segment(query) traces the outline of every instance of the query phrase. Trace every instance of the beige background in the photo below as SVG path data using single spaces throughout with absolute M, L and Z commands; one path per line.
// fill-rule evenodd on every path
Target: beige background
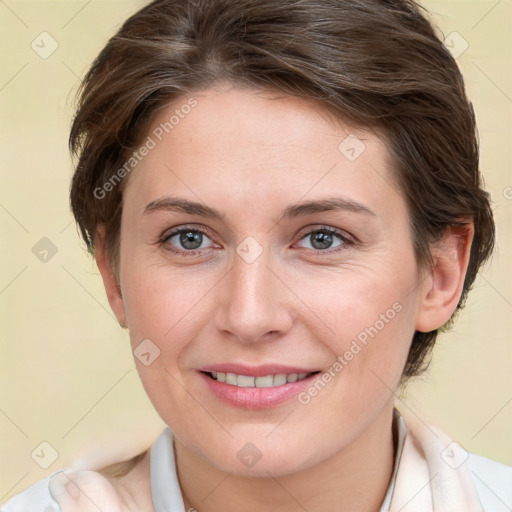
M 7 0 L 0 2 L 1 67 L 0 72 L 0 229 L 1 241 L 0 292 L 1 325 L 0 424 L 0 502 L 57 469 L 80 459 L 83 463 L 102 464 L 101 447 L 107 446 L 111 458 L 120 459 L 150 445 L 164 426 L 147 399 L 135 371 L 127 337 L 111 314 L 97 270 L 80 242 L 68 208 L 68 189 L 72 168 L 66 147 L 74 92 L 89 64 L 122 21 L 145 1 L 24 1 Z M 467 449 L 512 465 L 512 347 L 510 336 L 512 325 L 512 237 L 509 223 L 512 218 L 511 136 L 512 132 L 512 4 L 511 0 L 445 1 L 426 1 L 446 37 L 456 30 L 455 49 L 463 49 L 464 40 L 470 46 L 458 59 L 477 113 L 481 138 L 482 164 L 488 190 L 492 193 L 498 229 L 498 248 L 493 261 L 478 278 L 466 308 L 453 331 L 439 339 L 430 373 L 410 385 L 400 407 L 442 428 Z M 58 42 L 58 49 L 45 60 L 30 47 L 45 30 Z M 45 236 L 58 250 L 43 263 L 31 250 Z M 50 462 L 54 449 L 58 457 L 46 470 L 37 465 Z

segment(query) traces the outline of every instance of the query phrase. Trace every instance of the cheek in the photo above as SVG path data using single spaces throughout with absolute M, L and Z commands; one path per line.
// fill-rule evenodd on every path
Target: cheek
M 204 327 L 205 319 L 212 296 L 208 293 L 216 281 L 205 272 L 200 277 L 197 273 L 181 270 L 175 270 L 163 265 L 136 265 L 135 261 L 125 267 L 127 287 L 123 292 L 126 313 L 130 329 L 130 338 L 140 376 L 145 386 L 155 386 L 162 379 L 173 380 L 166 372 L 181 381 L 180 372 L 186 365 L 182 362 L 194 348 L 196 342 L 200 337 L 200 332 Z M 145 342 L 158 356 L 149 368 L 145 368 L 142 361 L 137 360 L 137 354 L 143 348 L 137 349 L 143 340 L 150 340 L 151 343 Z
M 400 270 L 390 263 L 386 268 L 360 270 L 330 278 L 330 282 L 316 282 L 322 286 L 307 289 L 308 303 L 323 321 L 316 321 L 316 336 L 327 344 L 333 356 L 331 367 L 339 394 L 351 402 L 362 400 L 367 403 L 369 399 L 389 394 L 389 389 L 395 389 L 400 379 L 414 332 L 415 318 L 415 295 L 414 291 L 415 265 L 402 265 Z
M 336 348 L 343 348 L 347 340 L 358 338 L 362 341 L 367 337 L 394 331 L 414 313 L 411 307 L 406 307 L 413 298 L 413 276 L 408 276 L 406 268 L 400 271 L 391 268 L 381 269 L 358 269 L 334 273 L 330 272 L 324 277 L 306 278 L 301 285 L 301 293 L 306 299 L 305 304 L 318 314 L 317 323 L 325 326 Z
M 156 335 L 160 338 L 173 330 L 181 328 L 180 323 L 188 317 L 204 297 L 209 282 L 190 272 L 177 271 L 163 265 L 141 265 L 134 261 L 125 266 L 125 276 L 126 287 L 122 289 L 126 313 L 130 321 L 130 329 L 135 329 Z
M 193 340 L 197 338 L 197 320 L 194 320 L 195 308 L 204 294 L 200 293 L 198 281 L 194 287 L 184 285 L 185 280 L 155 268 L 137 269 L 131 268 L 124 298 L 125 308 L 130 329 L 130 339 L 136 365 L 141 381 L 148 396 L 157 411 L 163 415 L 164 420 L 169 424 L 170 419 L 165 416 L 169 411 L 182 410 L 189 399 L 185 391 L 186 384 L 181 373 L 181 362 L 193 345 Z

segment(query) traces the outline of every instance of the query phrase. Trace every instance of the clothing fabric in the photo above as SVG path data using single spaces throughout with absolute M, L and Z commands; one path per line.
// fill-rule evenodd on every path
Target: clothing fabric
M 427 425 L 411 417 L 406 420 L 395 408 L 393 419 L 393 432 L 396 449 L 393 474 L 379 512 L 512 512 L 512 468 L 487 458 L 467 452 L 438 428 Z M 0 508 L 0 512 L 89 512 L 101 510 L 105 512 L 121 512 L 122 508 L 116 492 L 108 480 L 97 472 L 67 468 L 55 472 L 14 497 Z M 150 448 L 150 479 L 152 496 L 155 512 L 186 512 L 177 476 L 173 445 L 173 434 L 167 427 Z M 80 497 L 80 502 L 73 501 L 72 494 Z

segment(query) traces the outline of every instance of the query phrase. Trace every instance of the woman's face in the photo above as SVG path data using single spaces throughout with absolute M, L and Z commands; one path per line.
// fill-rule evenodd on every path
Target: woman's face
M 137 367 L 149 398 L 178 441 L 221 470 L 245 475 L 282 475 L 312 466 L 350 445 L 390 410 L 418 320 L 421 281 L 413 250 L 406 205 L 393 178 L 386 146 L 376 135 L 334 123 L 320 106 L 299 99 L 228 87 L 204 90 L 160 110 L 142 144 L 147 148 L 137 151 L 140 162 L 130 175 L 124 193 L 120 255 L 120 286 Z

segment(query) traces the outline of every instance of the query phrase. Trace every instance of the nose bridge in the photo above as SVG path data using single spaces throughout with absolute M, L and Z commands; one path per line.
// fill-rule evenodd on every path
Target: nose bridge
M 291 324 L 290 313 L 285 305 L 283 293 L 285 293 L 284 286 L 270 269 L 273 265 L 272 256 L 269 250 L 263 250 L 262 246 L 257 247 L 253 240 L 246 240 L 237 247 L 237 253 L 233 258 L 232 267 L 225 282 L 217 316 L 217 328 L 222 331 L 229 331 L 241 341 L 248 342 L 256 342 L 269 332 L 279 332 L 288 329 Z

